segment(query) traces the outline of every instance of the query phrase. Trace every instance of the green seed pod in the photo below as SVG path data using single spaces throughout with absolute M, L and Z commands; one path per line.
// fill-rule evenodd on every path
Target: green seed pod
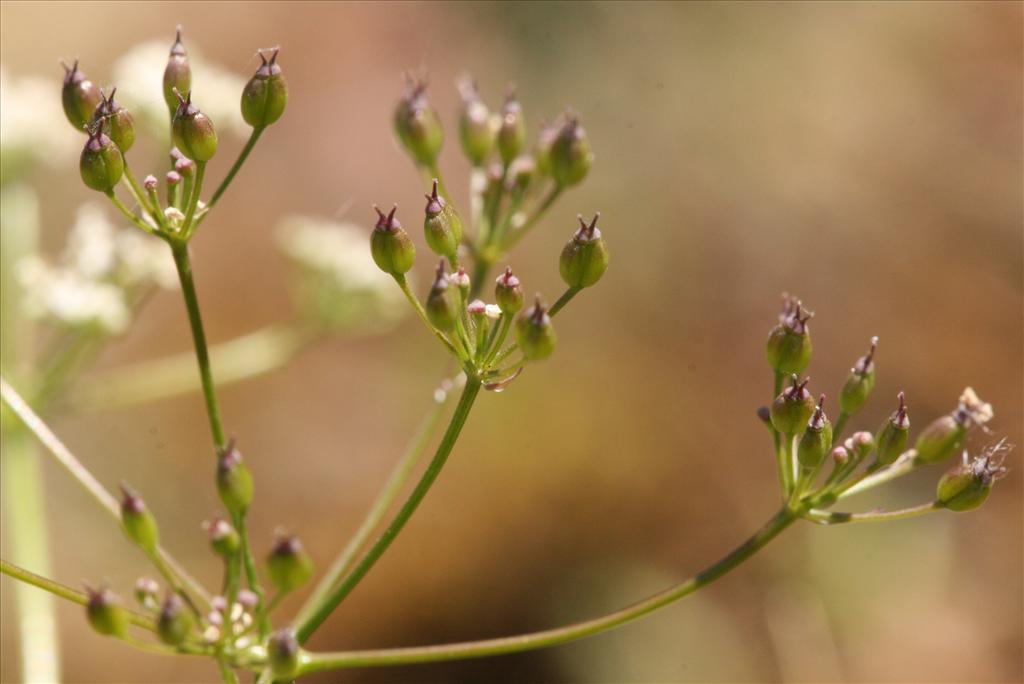
M 103 133 L 104 122 L 100 122 L 91 132 L 80 156 L 80 174 L 83 181 L 90 189 L 105 193 L 110 193 L 121 179 L 124 169 L 124 162 L 121 152 L 111 139 Z
M 157 522 L 141 498 L 130 491 L 123 483 L 121 487 L 123 496 L 121 504 L 121 516 L 124 531 L 130 540 L 141 548 L 150 552 L 154 551 L 159 541 L 159 532 Z
M 260 51 L 261 65 L 243 89 L 241 100 L 241 110 L 244 120 L 254 128 L 261 128 L 274 123 L 282 116 L 288 102 L 288 90 L 280 66 L 276 64 L 278 49 L 274 48 L 269 62 Z
M 496 303 L 504 314 L 513 315 L 523 308 L 524 301 L 524 293 L 519 280 L 512 272 L 510 265 L 496 280 L 495 291 Z
M 582 216 L 578 216 L 580 227 L 562 250 L 559 262 L 559 269 L 562 279 L 569 287 L 584 288 L 596 284 L 607 270 L 609 259 L 607 248 L 601 236 L 601 231 L 595 227 L 600 215 L 596 213 L 589 226 L 584 220 Z
M 161 641 L 168 645 L 177 646 L 184 642 L 192 631 L 194 626 L 194 619 L 181 598 L 176 594 L 171 593 L 167 596 L 162 605 L 157 622 L 157 632 Z
M 293 631 L 286 628 L 274 632 L 269 638 L 267 645 L 267 654 L 271 669 L 276 679 L 291 681 L 298 672 L 301 647 Z
M 496 140 L 496 128 L 494 120 L 488 108 L 480 98 L 475 85 L 471 80 L 465 79 L 458 85 L 463 99 L 463 108 L 460 116 L 459 125 L 460 141 L 463 152 L 474 167 L 482 166 L 493 150 Z
M 906 451 L 909 435 L 910 422 L 905 401 L 905 394 L 901 391 L 898 395 L 899 406 L 896 411 L 885 421 L 876 434 L 875 439 L 877 450 L 877 460 L 880 465 L 887 465 L 893 463 L 900 455 Z
M 766 344 L 766 357 L 770 365 L 776 372 L 789 375 L 802 373 L 809 363 L 813 351 L 807 323 L 814 313 L 802 309 L 802 303 L 797 299 L 784 294 L 784 305 L 779 324 L 772 329 Z
M 187 93 L 191 91 L 192 77 L 186 50 L 182 40 L 181 27 L 177 28 L 175 41 L 171 47 L 168 61 L 163 76 L 163 96 L 172 117 L 179 105 L 179 98 L 177 93 Z
M 500 156 L 504 165 L 507 166 L 517 157 L 524 147 L 526 138 L 526 126 L 521 105 L 516 98 L 513 90 L 507 97 L 502 110 L 500 126 L 497 135 L 497 145 Z
M 832 426 L 823 409 L 824 395 L 823 393 L 816 408 L 808 423 L 805 430 L 798 443 L 798 459 L 802 467 L 806 470 L 811 470 L 818 467 L 829 453 L 832 447 L 832 441 L 833 431 Z
M 426 195 L 427 203 L 425 209 L 424 230 L 427 243 L 432 251 L 453 261 L 456 259 L 459 245 L 462 239 L 462 221 L 452 205 L 438 195 L 438 180 L 434 178 L 432 194 Z
M 186 157 L 197 162 L 207 162 L 216 154 L 218 141 L 215 128 L 211 120 L 191 103 L 191 91 L 183 98 L 179 95 L 179 105 L 175 111 L 172 123 L 173 142 Z
M 770 419 L 775 430 L 783 435 L 792 436 L 803 430 L 815 410 L 815 404 L 811 395 L 806 389 L 809 378 L 799 383 L 797 376 L 792 375 L 792 385 L 784 390 L 780 394 L 773 402 L 770 408 Z
M 77 58 L 69 69 L 66 64 L 61 63 L 65 70 L 65 74 L 62 87 L 62 106 L 68 120 L 77 131 L 83 131 L 93 118 L 94 113 L 101 101 L 101 90 L 78 69 L 79 62 Z
M 375 205 L 373 206 L 379 217 L 371 236 L 371 253 L 375 263 L 384 272 L 395 277 L 401 276 L 413 267 L 415 256 L 415 247 L 408 235 L 395 216 L 397 205 L 386 215 Z
M 115 102 L 116 87 L 111 92 L 109 97 L 102 96 L 101 103 L 97 106 L 93 118 L 93 124 L 98 124 L 101 120 L 106 122 L 106 128 L 108 135 L 124 155 L 133 146 L 135 139 L 135 131 L 133 118 L 127 109 Z
M 231 557 L 238 551 L 240 544 L 240 538 L 236 530 L 224 519 L 218 517 L 204 523 L 203 526 L 209 537 L 211 547 L 216 554 L 226 559 Z
M 560 130 L 551 145 L 550 152 L 551 177 L 559 186 L 564 187 L 574 186 L 582 181 L 588 173 L 593 160 L 593 155 L 585 131 L 579 124 L 577 119 L 571 118 Z
M 875 370 L 873 360 L 879 337 L 872 337 L 870 349 L 866 355 L 859 358 L 850 372 L 841 390 L 839 401 L 841 412 L 852 416 L 858 412 L 866 401 L 875 385 Z
M 967 430 L 967 425 L 959 419 L 957 411 L 937 419 L 930 424 L 919 434 L 915 446 L 917 453 L 916 459 L 922 463 L 935 463 L 948 459 L 961 449 Z
M 86 608 L 88 622 L 98 634 L 123 638 L 128 632 L 128 614 L 119 604 L 115 596 L 106 587 L 95 591 L 86 585 L 86 590 L 88 597 Z
M 408 83 L 406 91 L 395 110 L 394 125 L 397 136 L 404 147 L 417 164 L 423 166 L 431 166 L 435 164 L 443 143 L 443 130 L 437 113 L 431 106 L 426 96 L 426 83 L 414 78 Z
M 460 314 L 459 302 L 460 296 L 452 285 L 444 267 L 445 263 L 443 258 L 439 264 L 434 282 L 428 294 L 425 306 L 427 317 L 434 326 L 443 332 L 448 332 L 454 329 Z
M 550 176 L 552 172 L 551 155 L 551 150 L 553 145 L 559 134 L 560 130 L 558 126 L 542 124 L 533 153 L 533 157 L 536 166 L 537 176 L 544 177 Z
M 144 608 L 148 610 L 153 610 L 157 607 L 156 598 L 160 588 L 158 583 L 153 579 L 149 577 L 141 577 L 136 580 L 134 591 L 134 595 L 139 604 Z
M 284 592 L 292 591 L 301 587 L 309 580 L 313 571 L 313 563 L 297 536 L 291 535 L 278 537 L 267 559 L 268 575 L 276 588 Z
M 542 304 L 538 294 L 534 305 L 524 311 L 516 321 L 516 335 L 518 345 L 526 359 L 532 361 L 537 361 L 545 359 L 551 355 L 557 342 L 557 337 L 547 310 Z
M 965 459 L 963 463 L 956 466 L 943 475 L 937 486 L 936 498 L 939 503 L 950 510 L 957 512 L 965 512 L 979 507 L 987 498 L 994 482 L 1006 472 L 1006 468 L 1002 466 L 1002 453 L 1007 449 L 1001 441 L 997 446 L 990 448 L 981 456 L 969 462 Z
M 232 439 L 222 452 L 218 460 L 216 477 L 218 492 L 222 502 L 233 515 L 243 515 L 253 499 L 254 489 L 252 474 L 242 459 L 240 452 L 236 449 Z

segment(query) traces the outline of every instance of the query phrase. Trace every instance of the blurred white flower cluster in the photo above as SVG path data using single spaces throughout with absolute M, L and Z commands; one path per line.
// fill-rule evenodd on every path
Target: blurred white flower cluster
M 116 227 L 100 207 L 94 204 L 86 204 L 80 208 L 64 249 L 57 264 L 52 264 L 37 255 L 25 257 L 17 265 L 19 283 L 25 294 L 24 305 L 26 314 L 36 319 L 47 320 L 74 327 L 90 327 L 106 334 L 115 334 L 125 331 L 130 321 L 133 301 L 145 286 L 154 285 L 167 289 L 176 287 L 177 279 L 174 263 L 169 251 L 163 243 L 134 229 Z
M 141 122 L 152 135 L 169 140 L 169 114 L 162 92 L 162 80 L 170 47 L 170 41 L 151 41 L 134 46 L 114 64 L 112 85 L 117 87 L 118 100 L 128 108 L 137 122 Z M 195 102 L 216 125 L 218 134 L 247 135 L 251 130 L 241 117 L 240 100 L 246 80 L 220 66 L 206 61 L 189 45 L 189 64 L 191 68 Z
M 38 163 L 45 163 L 55 166 L 65 165 L 78 153 L 84 137 L 79 135 L 68 125 L 62 110 L 59 89 L 61 80 L 56 77 L 50 80 L 36 77 L 12 79 L 4 70 L 0 68 L 0 176 L 6 184 Z
M 401 292 L 392 280 L 375 266 L 370 255 L 368 243 L 369 230 L 354 224 L 301 215 L 290 215 L 281 220 L 277 229 L 280 248 L 298 268 L 296 283 L 297 305 L 302 313 L 313 320 L 333 328 L 373 327 L 394 323 L 404 315 L 406 308 Z

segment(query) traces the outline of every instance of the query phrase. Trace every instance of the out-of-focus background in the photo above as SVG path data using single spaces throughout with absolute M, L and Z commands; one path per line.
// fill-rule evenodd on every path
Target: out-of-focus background
M 194 245 L 195 270 L 210 338 L 220 342 L 292 316 L 288 265 L 278 252 L 276 227 L 287 214 L 317 215 L 371 226 L 370 204 L 398 202 L 413 227 L 422 202 L 421 181 L 392 137 L 391 116 L 405 70 L 425 67 L 450 138 L 440 161 L 457 202 L 466 206 L 468 168 L 455 143 L 456 77 L 470 70 L 493 108 L 514 81 L 532 132 L 569 106 L 580 113 L 597 157 L 589 179 L 564 198 L 510 261 L 529 289 L 558 294 L 557 254 L 580 214 L 598 210 L 613 262 L 606 278 L 559 316 L 557 354 L 529 370 L 504 393 L 484 395 L 440 481 L 392 549 L 310 644 L 319 650 L 435 643 L 529 631 L 597 615 L 658 591 L 720 557 L 771 515 L 779 503 L 770 440 L 753 412 L 771 398 L 762 345 L 786 290 L 800 295 L 813 311 L 812 388 L 832 398 L 871 335 L 880 336 L 877 388 L 854 427 L 875 430 L 905 390 L 915 429 L 950 409 L 968 384 L 996 408 L 991 435 L 973 434 L 972 451 L 1000 438 L 1022 443 L 1022 5 L 1018 3 L 595 4 L 3 3 L 0 40 L 4 78 L 47 78 L 58 102 L 62 59 L 78 57 L 92 79 L 113 84 L 121 56 L 149 40 L 168 46 L 179 23 L 193 54 L 244 79 L 256 68 L 255 49 L 278 44 L 291 95 L 288 111 L 267 133 Z M 1009 457 L 1010 473 L 980 510 L 885 524 L 820 528 L 801 523 L 720 583 L 633 626 L 548 651 L 460 663 L 336 673 L 320 681 L 732 682 L 736 681 L 1009 682 L 1022 680 L 1022 483 L 1019 449 Z M 444 359 L 413 317 L 384 333 L 327 337 L 284 368 L 221 390 L 223 414 L 257 478 L 250 526 L 262 557 L 277 525 L 296 531 L 323 569 L 356 526 L 431 401 Z M 162 522 L 166 544 L 211 586 L 220 572 L 198 525 L 218 510 L 209 437 L 199 394 L 129 408 L 53 414 L 54 428 L 110 488 L 123 478 L 142 491 Z M 105 516 L 61 471 L 44 463 L 54 576 L 65 583 L 106 580 L 125 597 L 147 566 Z M 205 662 L 142 655 L 90 631 L 79 608 L 61 604 L 58 615 L 66 680 L 204 682 L 217 677 Z M 181 298 L 173 290 L 156 293 L 79 384 L 102 384 L 110 368 L 191 348 Z M 77 178 L 77 141 L 17 178 L 36 192 L 45 253 L 59 253 L 80 204 L 98 199 Z M 928 501 L 942 468 L 932 468 L 848 504 L 851 510 Z M 11 581 L 4 577 L 1 676 L 18 678 Z M 244 141 L 225 123 L 210 178 L 220 179 Z M 139 174 L 164 169 L 151 142 L 128 155 Z M 48 144 L 71 130 L 40 116 L 27 127 Z M 6 207 L 2 231 L 20 230 Z M 193 83 L 201 107 L 206 83 Z

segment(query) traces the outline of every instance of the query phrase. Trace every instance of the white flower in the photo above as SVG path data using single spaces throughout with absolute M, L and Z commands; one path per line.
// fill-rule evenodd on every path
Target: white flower
M 100 279 L 112 272 L 116 260 L 114 241 L 115 227 L 103 210 L 97 204 L 89 203 L 81 206 L 76 215 L 76 220 L 69 233 L 63 256 L 64 262 L 83 276 L 92 279 Z
M 27 314 L 36 318 L 51 317 L 69 326 L 95 326 L 110 334 L 122 333 L 127 327 L 130 317 L 123 290 L 115 285 L 91 280 L 73 269 L 51 267 L 37 257 L 29 257 L 20 261 L 18 276 L 26 297 L 24 306 Z
M 489 318 L 493 319 L 497 319 L 501 317 L 502 312 L 499 306 L 495 304 L 487 304 L 485 308 L 485 315 Z
M 118 97 L 129 109 L 137 121 L 141 120 L 152 134 L 160 136 L 165 140 L 169 140 L 169 115 L 167 106 L 163 98 L 162 79 L 170 48 L 170 41 L 151 41 L 134 46 L 113 67 L 114 83 L 118 88 Z M 203 59 L 192 46 L 188 45 L 190 66 L 192 74 L 193 102 L 213 121 L 219 135 L 231 134 L 246 135 L 251 130 L 241 117 L 240 98 L 246 81 L 241 77 Z

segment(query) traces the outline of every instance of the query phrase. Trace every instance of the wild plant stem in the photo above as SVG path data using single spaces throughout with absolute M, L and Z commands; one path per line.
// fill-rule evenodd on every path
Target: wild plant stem
M 454 344 L 440 331 L 432 324 L 426 314 L 425 310 L 409 287 L 406 277 L 403 275 L 395 275 L 394 278 L 398 284 L 401 290 L 424 324 L 439 340 L 450 352 L 461 359 L 463 358 Z
M 760 550 L 797 519 L 797 513 L 784 507 L 752 536 L 726 556 L 690 579 L 670 587 L 639 602 L 604 616 L 562 627 L 543 631 L 495 639 L 429 646 L 331 653 L 303 653 L 299 674 L 304 674 L 344 668 L 411 664 L 464 659 L 498 655 L 538 649 L 573 641 L 609 630 L 647 615 L 698 590 L 723 576 Z
M 0 377 L 0 397 L 21 420 L 47 450 L 57 461 L 86 491 L 103 508 L 120 524 L 121 518 L 120 507 L 117 501 L 67 448 L 21 397 L 4 379 Z M 168 564 L 173 571 L 191 591 L 205 602 L 209 603 L 209 595 L 201 585 L 194 579 L 162 548 L 157 547 L 156 552 L 162 560 Z
M 549 316 L 554 316 L 580 292 L 582 288 L 576 287 L 569 287 L 550 308 L 548 312 Z
M 833 430 L 833 443 L 838 444 L 846 424 L 851 416 L 844 412 L 840 412 Z
M 202 161 L 196 162 L 195 178 L 185 217 L 182 230 L 187 239 L 194 231 L 193 220 L 199 201 L 203 186 L 206 167 L 207 163 Z
M 207 205 L 208 209 L 212 208 L 227 189 L 233 180 L 235 176 L 244 164 L 265 128 L 265 126 L 253 127 L 251 135 L 233 165 L 224 179 L 216 189 Z
M 342 601 L 358 584 L 385 552 L 416 510 L 440 473 L 459 436 L 481 387 L 481 381 L 475 377 L 469 377 L 452 417 L 432 460 L 411 494 L 379 538 L 345 579 L 335 587 L 320 601 L 303 622 L 296 625 L 296 635 L 300 643 L 305 642 Z
M 226 441 L 214 384 L 206 339 L 196 293 L 187 243 L 178 241 L 170 243 L 181 286 L 190 324 L 201 383 L 205 400 L 207 414 L 214 444 L 218 452 L 225 447 Z
M 365 544 L 399 494 L 427 445 L 437 426 L 447 401 L 434 402 L 424 417 L 413 439 L 409 444 L 400 460 L 396 463 L 385 484 L 356 532 L 336 559 L 298 613 L 295 619 L 297 625 L 306 622 L 310 617 L 315 607 L 323 601 L 330 590 L 335 587 L 352 566 L 358 552 Z
M 157 235 L 153 228 L 137 217 L 130 211 L 112 191 L 106 193 L 110 200 L 119 211 L 134 225 L 150 235 Z
M 503 251 L 508 251 L 513 247 L 535 226 L 563 192 L 565 186 L 559 185 L 555 185 L 531 216 L 527 219 L 525 223 L 514 232 L 509 235 L 503 246 Z
M 915 506 L 892 511 L 876 511 L 861 513 L 855 513 L 824 511 L 812 509 L 806 512 L 803 517 L 819 524 L 830 525 L 855 522 L 883 522 L 910 518 L 945 509 L 943 505 L 937 501 L 933 501 Z

